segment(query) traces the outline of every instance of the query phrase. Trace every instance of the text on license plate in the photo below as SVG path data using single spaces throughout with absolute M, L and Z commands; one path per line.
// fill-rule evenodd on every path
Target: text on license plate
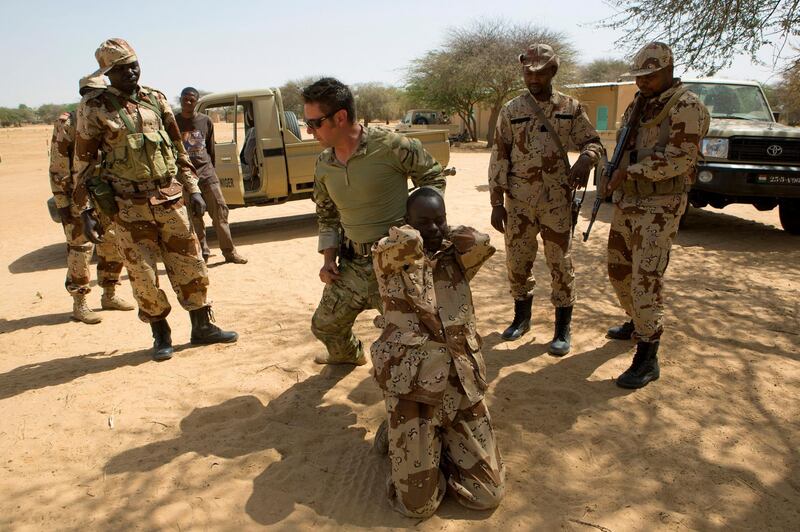
M 762 184 L 792 185 L 800 185 L 800 176 L 774 175 L 757 175 L 757 183 Z

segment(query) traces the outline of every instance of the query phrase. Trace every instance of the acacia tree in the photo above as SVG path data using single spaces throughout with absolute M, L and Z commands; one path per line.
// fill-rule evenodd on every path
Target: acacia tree
M 468 57 L 474 65 L 471 70 L 478 76 L 481 86 L 481 101 L 490 107 L 489 125 L 486 140 L 489 147 L 493 144 L 495 126 L 502 106 L 512 97 L 525 88 L 518 56 L 534 43 L 546 43 L 553 47 L 560 60 L 559 72 L 553 83 L 557 89 L 575 81 L 576 68 L 575 61 L 577 53 L 563 33 L 528 24 L 516 24 L 503 19 L 493 19 L 486 21 L 478 21 L 467 27 L 451 29 L 444 48 L 463 57 Z
M 473 111 L 475 104 L 484 98 L 484 90 L 477 67 L 477 63 L 461 51 L 455 50 L 435 50 L 412 62 L 408 72 L 406 90 L 409 98 L 431 108 L 443 110 L 451 114 L 456 113 L 464 122 L 470 137 L 474 142 L 477 138 Z
M 387 86 L 376 82 L 364 83 L 353 86 L 353 91 L 356 103 L 357 115 L 364 120 L 365 125 L 374 119 L 378 119 L 387 121 L 394 118 L 397 118 L 399 106 L 397 102 L 399 98 L 398 90 L 396 88 Z
M 630 70 L 630 65 L 625 61 L 619 59 L 609 58 L 602 58 L 594 60 L 580 68 L 579 75 L 580 81 L 585 83 L 598 82 L 605 82 L 616 81 Z
M 503 104 L 525 88 L 518 56 L 532 43 L 549 43 L 560 57 L 561 65 L 554 83 L 558 88 L 575 80 L 576 68 L 575 61 L 576 53 L 564 34 L 528 24 L 515 24 L 500 18 L 474 22 L 469 26 L 450 29 L 442 49 L 430 53 L 412 65 L 408 88 L 410 94 L 430 106 L 457 113 L 465 123 L 472 139 L 477 140 L 475 120 L 473 110 L 474 104 L 483 103 L 490 107 L 489 124 L 486 141 L 490 147 L 493 142 L 495 124 Z
M 780 79 L 775 85 L 770 88 L 769 93 L 770 102 L 775 110 L 780 112 L 782 116 L 782 120 L 791 125 L 796 125 L 800 124 L 800 59 L 793 62 L 782 74 Z
M 648 41 L 662 41 L 668 43 L 683 64 L 710 75 L 730 65 L 735 54 L 747 53 L 755 62 L 757 53 L 764 45 L 772 47 L 776 61 L 789 40 L 800 35 L 800 0 L 636 0 L 608 0 L 611 5 L 618 9 L 618 13 L 600 25 L 625 32 L 617 43 L 633 51 Z

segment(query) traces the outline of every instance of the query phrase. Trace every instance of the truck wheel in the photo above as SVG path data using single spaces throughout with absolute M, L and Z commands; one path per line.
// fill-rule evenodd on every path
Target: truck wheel
M 779 204 L 779 216 L 781 224 L 784 230 L 793 235 L 800 235 L 800 200 L 796 199 L 784 200 Z
M 680 218 L 679 223 L 679 229 L 684 229 L 689 225 L 687 219 L 689 218 L 690 214 L 691 207 L 688 201 L 685 209 Z
M 285 111 L 285 120 L 287 128 L 293 134 L 299 139 L 302 139 L 299 125 L 298 120 L 294 112 L 290 111 Z

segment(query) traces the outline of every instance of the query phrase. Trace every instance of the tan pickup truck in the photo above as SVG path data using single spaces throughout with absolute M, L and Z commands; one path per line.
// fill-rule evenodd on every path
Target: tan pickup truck
M 207 95 L 199 100 L 197 110 L 210 116 L 215 123 L 216 170 L 226 202 L 231 207 L 278 204 L 288 201 L 309 198 L 313 190 L 315 162 L 323 148 L 316 140 L 303 140 L 297 118 L 293 113 L 284 110 L 279 89 L 260 89 Z M 420 140 L 428 152 L 444 166 L 448 165 L 450 153 L 446 130 L 421 130 L 404 133 Z
M 261 205 L 269 205 L 310 198 L 313 190 L 315 163 L 323 148 L 316 140 L 303 139 L 296 114 L 284 110 L 279 89 L 260 89 L 246 91 L 208 94 L 199 100 L 197 110 L 210 116 L 215 124 L 215 141 L 216 171 L 226 203 L 232 208 Z M 450 155 L 447 130 L 410 130 L 402 134 L 419 139 L 430 154 L 444 167 L 448 164 Z M 56 222 L 61 222 L 52 196 L 47 203 L 51 218 Z

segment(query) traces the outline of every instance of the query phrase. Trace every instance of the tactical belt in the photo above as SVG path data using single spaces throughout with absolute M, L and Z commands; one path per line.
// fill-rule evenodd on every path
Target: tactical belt
M 354 255 L 361 257 L 371 257 L 371 249 L 374 242 L 364 243 L 358 243 L 351 240 L 345 237 L 344 242 L 344 246 L 346 250 L 352 251 Z

